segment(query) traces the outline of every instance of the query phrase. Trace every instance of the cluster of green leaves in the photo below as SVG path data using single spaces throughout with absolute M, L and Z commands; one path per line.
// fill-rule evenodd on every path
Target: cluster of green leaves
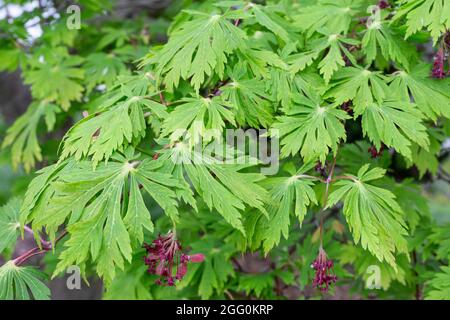
M 31 86 L 33 101 L 27 112 L 10 127 L 2 145 L 10 148 L 14 165 L 23 164 L 28 171 L 44 159 L 37 139 L 42 118 L 51 132 L 70 118 L 76 122 L 64 134 L 56 161 L 40 170 L 29 185 L 19 212 L 13 202 L 0 212 L 0 249 L 12 246 L 20 226 L 31 225 L 38 244 L 43 233 L 54 246 L 63 227 L 68 234 L 51 271 L 55 277 L 73 263 L 103 279 L 106 286 L 105 298 L 147 299 L 171 296 L 211 298 L 238 295 L 272 298 L 285 297 L 283 290 L 295 287 L 306 295 L 313 275 L 310 267 L 321 244 L 337 260 L 335 272 L 340 279 L 352 279 L 362 286 L 369 266 L 380 266 L 383 290 L 402 288 L 402 297 L 413 297 L 415 284 L 429 283 L 428 298 L 448 298 L 449 278 L 446 266 L 438 273 L 440 261 L 448 262 L 446 234 L 432 217 L 417 180 L 395 181 L 392 176 L 418 168 L 417 178 L 438 172 L 440 144 L 445 139 L 450 113 L 450 80 L 430 79 L 431 64 L 421 60 L 416 44 L 433 39 L 435 44 L 449 27 L 448 6 L 444 0 L 414 0 L 396 1 L 365 23 L 360 23 L 376 0 L 308 0 L 296 2 L 282 0 L 259 4 L 243 1 L 202 1 L 177 14 L 168 32 L 167 44 L 149 43 L 147 37 L 133 38 L 129 35 L 143 30 L 139 23 L 105 24 L 99 34 L 94 26 L 83 25 L 83 32 L 62 33 L 62 20 L 55 23 L 25 52 L 8 43 L 0 53 L 7 61 L 5 69 L 22 68 L 25 82 Z M 204 263 L 192 265 L 177 290 L 154 287 L 142 264 L 142 243 L 168 228 L 176 228 L 179 237 L 189 250 L 206 254 Z M 212 144 L 221 140 L 225 129 L 267 129 L 269 139 L 280 139 L 280 173 L 269 177 L 259 173 L 262 166 L 231 147 L 233 156 L 244 163 L 217 163 L 220 152 L 205 156 Z M 16 266 L 13 260 L 0 268 L 0 282 L 10 287 L 0 297 L 25 299 L 28 286 L 35 299 L 49 296 L 30 267 Z M 248 270 L 238 262 L 243 252 L 264 262 L 259 270 Z M 385 154 L 374 160 L 367 151 L 370 147 Z M 317 229 L 318 215 L 325 216 L 324 230 Z M 324 165 L 324 177 L 313 169 Z M 412 37 L 423 28 L 429 32 Z

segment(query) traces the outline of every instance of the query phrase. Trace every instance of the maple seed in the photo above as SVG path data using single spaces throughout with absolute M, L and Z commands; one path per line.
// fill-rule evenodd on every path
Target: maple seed
M 314 287 L 315 286 L 323 292 L 328 292 L 330 284 L 337 282 L 337 278 L 333 270 L 334 264 L 332 260 L 328 260 L 325 252 L 322 247 L 320 247 L 318 256 L 314 261 L 311 266 L 315 271 L 315 275 L 313 283 Z
M 148 272 L 159 276 L 161 277 L 154 282 L 158 285 L 167 286 L 175 286 L 175 282 L 183 279 L 187 271 L 188 262 L 196 263 L 203 262 L 206 257 L 202 254 L 187 255 L 182 252 L 182 248 L 179 242 L 175 237 L 173 231 L 164 236 L 159 235 L 151 244 L 144 244 L 147 254 L 144 258 L 144 262 L 148 267 Z

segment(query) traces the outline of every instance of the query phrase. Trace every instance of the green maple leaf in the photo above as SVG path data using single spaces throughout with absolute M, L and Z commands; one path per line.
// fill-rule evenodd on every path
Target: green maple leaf
M 196 19 L 185 22 L 178 27 L 170 36 L 169 41 L 155 56 L 147 60 L 146 63 L 156 64 L 156 73 L 161 82 L 165 84 L 167 90 L 171 91 L 178 86 L 180 79 L 189 80 L 197 92 L 204 82 L 206 76 L 212 76 L 215 72 L 219 77 L 223 77 L 225 65 L 227 61 L 227 57 L 240 47 L 245 47 L 244 39 L 246 38 L 246 34 L 240 29 L 232 24 L 228 19 L 235 18 L 236 13 L 229 12 L 222 15 L 218 14 L 210 14 L 194 11 L 188 11 Z
M 196 144 L 202 135 L 206 142 L 215 137 L 220 137 L 222 134 L 222 130 L 225 126 L 225 120 L 235 125 L 234 115 L 227 104 L 220 97 L 206 98 L 199 97 L 197 98 L 183 98 L 175 108 L 167 117 L 163 123 L 161 135 L 163 137 L 170 136 L 170 141 L 176 141 L 183 135 L 188 133 L 192 143 Z
M 433 278 L 428 282 L 429 286 L 426 295 L 426 299 L 433 300 L 449 300 L 450 294 L 450 266 L 441 266 L 441 272 L 435 274 Z
M 406 31 L 405 38 L 407 38 L 413 34 L 425 28 L 431 33 L 434 43 L 436 43 L 441 35 L 448 29 L 450 28 L 450 3 L 446 0 L 403 0 L 392 21 L 394 22 L 405 17 L 407 29 Z
M 363 165 L 368 163 L 375 167 L 388 167 L 391 162 L 390 156 L 387 152 L 383 152 L 379 157 L 373 158 L 371 154 L 368 150 L 372 145 L 368 141 L 364 140 L 360 140 L 355 142 L 351 144 L 348 143 L 340 147 L 339 153 L 339 157 L 337 159 L 337 165 L 342 168 L 346 171 L 351 172 L 355 172 Z
M 18 198 L 14 198 L 0 208 L 0 255 L 4 249 L 9 247 L 13 245 L 17 239 L 20 233 L 20 226 L 19 217 L 21 202 Z
M 231 82 L 220 88 L 223 99 L 233 106 L 233 110 L 237 123 L 243 126 L 246 124 L 256 128 L 260 126 L 267 127 L 273 122 L 273 109 L 271 99 L 271 97 L 266 93 L 264 83 L 258 79 L 248 79 L 235 74 L 231 75 Z
M 327 92 L 326 97 L 334 97 L 336 103 L 340 104 L 352 100 L 352 102 L 355 107 L 355 112 L 357 113 L 375 101 L 381 102 L 385 98 L 388 87 L 385 81 L 386 78 L 379 72 L 375 72 L 360 68 L 352 67 L 347 67 L 340 70 L 334 74 L 332 83 L 330 84 L 330 88 Z
M 10 261 L 0 267 L 0 300 L 29 300 L 32 298 L 36 300 L 49 300 L 50 294 L 49 288 L 41 281 L 44 277 L 43 273 L 32 267 L 25 267 L 15 266 L 14 261 Z
M 74 47 L 74 42 L 76 38 L 80 31 L 76 29 L 69 29 L 65 21 L 58 21 L 57 23 L 47 24 L 43 25 L 43 31 L 42 38 L 50 43 L 51 47 L 56 47 L 61 45 L 69 47 Z
M 273 178 L 269 180 L 270 187 L 271 204 L 269 208 L 269 221 L 264 232 L 264 241 L 263 245 L 266 253 L 275 246 L 278 245 L 281 238 L 281 234 L 287 239 L 289 234 L 290 216 L 292 212 L 298 219 L 301 226 L 308 208 L 311 204 L 317 204 L 317 199 L 313 189 L 314 183 L 311 179 L 312 177 L 303 174 L 309 170 L 314 166 L 309 163 L 304 165 L 293 175 L 289 177 L 283 177 Z
M 59 165 L 63 168 L 53 168 L 47 172 L 43 172 L 44 178 L 38 177 L 30 192 L 26 197 L 23 208 L 24 221 L 32 223 L 34 230 L 45 229 L 53 243 L 59 227 L 66 222 L 70 238 L 64 243 L 65 249 L 60 256 L 60 260 L 54 274 L 58 274 L 72 264 L 83 265 L 89 258 L 96 263 L 97 272 L 108 284 L 114 277 L 116 267 L 123 269 L 125 261 L 131 261 L 131 244 L 142 244 L 144 228 L 153 232 L 153 225 L 139 189 L 139 184 L 173 220 L 177 219 L 177 194 L 175 190 L 185 187 L 169 175 L 157 171 L 161 167 L 161 163 L 152 160 L 136 161 L 129 161 L 118 155 L 107 164 L 101 163 L 93 172 L 91 161 L 71 162 Z M 127 204 L 121 199 L 127 199 Z
M 368 136 L 379 151 L 382 142 L 389 147 L 393 147 L 400 153 L 410 160 L 412 159 L 412 154 L 411 150 L 412 142 L 416 143 L 428 151 L 429 141 L 426 128 L 422 123 L 422 114 L 412 104 L 403 101 L 387 100 L 380 104 L 372 103 L 362 112 L 362 124 L 363 134 Z
M 287 44 L 279 51 L 277 56 L 278 61 L 269 68 L 270 72 L 269 79 L 266 80 L 266 91 L 271 93 L 273 101 L 279 102 L 284 109 L 288 109 L 291 107 L 293 98 L 295 94 L 300 94 L 301 90 L 296 82 L 295 68 L 294 64 L 296 63 L 297 55 L 295 53 L 297 50 L 297 42 L 292 42 Z
M 122 60 L 112 54 L 98 53 L 93 53 L 86 58 L 84 66 L 85 70 L 86 80 L 86 86 L 88 91 L 92 90 L 95 86 L 101 84 L 105 84 L 107 88 L 110 88 L 113 84 L 115 80 L 120 74 L 125 73 L 127 69 Z
M 407 244 L 405 237 L 408 233 L 401 208 L 395 200 L 394 194 L 387 190 L 372 185 L 367 182 L 381 178 L 385 173 L 384 169 L 376 168 L 369 170 L 368 164 L 360 168 L 357 176 L 349 175 L 350 179 L 338 181 L 333 185 L 337 187 L 329 196 L 327 207 L 331 207 L 341 200 L 344 202 L 344 206 L 343 211 L 352 234 L 355 244 L 361 242 L 361 246 L 371 252 L 380 261 L 385 261 L 395 269 L 397 268 L 394 255 L 397 253 L 408 253 Z
M 209 208 L 210 210 L 214 209 L 218 211 L 230 225 L 244 233 L 244 229 L 241 219 L 241 213 L 247 205 L 251 207 L 256 208 L 265 213 L 264 205 L 267 199 L 267 193 L 265 189 L 257 184 L 264 177 L 260 174 L 256 173 L 242 173 L 238 171 L 254 165 L 249 160 L 245 160 L 247 164 L 235 164 L 219 163 L 213 158 L 205 154 L 200 154 L 192 150 L 188 143 L 179 142 L 170 150 L 166 152 L 159 158 L 167 164 L 166 172 L 182 177 L 186 175 L 189 179 L 193 187 Z
M 247 70 L 249 74 L 253 74 L 257 78 L 262 78 L 266 80 L 270 80 L 271 78 L 270 71 L 269 67 L 272 66 L 280 68 L 286 68 L 286 64 L 277 53 L 258 47 L 251 47 L 252 42 L 249 40 L 249 46 L 241 49 L 236 52 L 238 58 L 238 62 L 232 71 L 237 74 L 243 73 L 244 70 Z
M 336 104 L 327 105 L 323 103 L 318 95 L 314 94 L 309 97 L 296 96 L 294 100 L 295 104 L 284 116 L 278 117 L 272 128 L 272 135 L 277 134 L 273 129 L 278 130 L 278 134 L 280 138 L 282 147 L 281 154 L 284 157 L 297 154 L 298 150 L 306 161 L 318 159 L 323 163 L 330 149 L 335 152 L 340 141 L 346 139 L 345 129 L 342 121 L 350 118 L 345 112 L 338 109 Z
M 360 41 L 351 38 L 347 38 L 337 33 L 334 33 L 326 29 L 324 30 L 320 30 L 321 37 L 311 40 L 308 46 L 309 50 L 307 51 L 310 56 L 313 52 L 316 59 L 324 54 L 318 65 L 319 71 L 323 76 L 326 83 L 328 83 L 331 78 L 336 71 L 345 66 L 344 55 L 351 61 L 353 65 L 357 65 L 356 60 L 344 44 L 353 45 L 358 45 Z
M 348 33 L 353 18 L 359 11 L 361 5 L 361 1 L 347 0 L 336 1 L 330 0 L 320 0 L 317 4 L 302 6 L 299 10 L 300 14 L 294 16 L 295 26 L 305 31 L 308 31 L 308 35 L 310 35 L 319 29 L 325 27 L 338 33 Z
M 389 61 L 389 59 L 398 63 L 408 71 L 411 58 L 411 52 L 414 52 L 413 48 L 406 42 L 391 28 L 386 24 L 388 23 L 383 21 L 381 22 L 373 22 L 367 29 L 362 40 L 362 47 L 363 51 L 366 55 L 366 61 L 370 64 L 376 59 L 378 50 L 384 58 Z
M 78 81 L 84 78 L 84 70 L 78 67 L 83 61 L 82 57 L 68 55 L 65 49 L 55 49 L 49 54 L 45 52 L 39 56 L 41 59 L 33 63 L 33 68 L 25 72 L 25 83 L 30 84 L 33 97 L 51 102 L 60 105 L 62 109 L 66 111 L 69 109 L 71 101 L 80 101 L 82 96 L 83 88 Z
M 125 144 L 130 144 L 134 141 L 138 141 L 145 136 L 147 125 L 144 114 L 148 111 L 153 118 L 158 119 L 166 117 L 165 106 L 150 99 L 146 96 L 136 96 L 131 92 L 124 91 L 123 94 L 125 100 L 117 102 L 110 106 L 105 107 L 100 112 L 88 116 L 77 123 L 68 131 L 63 139 L 63 150 L 61 156 L 61 160 L 71 156 L 78 160 L 87 156 L 91 156 L 94 166 L 103 159 L 108 160 L 116 150 L 123 149 Z
M 317 59 L 319 52 L 312 50 L 304 52 L 293 54 L 288 57 L 289 70 L 290 72 L 295 74 L 299 72 L 299 71 L 303 71 L 305 68 L 309 66 Z
M 284 19 L 282 19 L 272 11 L 267 6 L 263 6 L 250 3 L 249 5 L 257 23 L 267 28 L 271 32 L 275 35 L 280 38 L 286 43 L 291 42 L 293 38 L 288 30 L 292 30 L 292 26 L 288 25 Z
M 253 293 L 258 297 L 260 297 L 263 290 L 267 289 L 272 288 L 274 284 L 275 278 L 274 274 L 270 272 L 262 273 L 244 275 L 239 278 L 239 283 L 238 290 L 245 291 L 247 295 L 251 295 Z
M 391 92 L 402 100 L 406 101 L 410 101 L 410 96 L 412 96 L 417 106 L 425 116 L 432 120 L 436 120 L 438 116 L 445 116 L 446 118 L 450 118 L 450 86 L 448 82 L 440 82 L 439 80 L 430 78 L 429 66 L 422 64 L 414 67 L 411 72 L 399 71 L 392 75 L 390 81 Z
M 42 161 L 42 156 L 41 149 L 39 145 L 37 134 L 38 127 L 42 118 L 44 118 L 47 126 L 47 130 L 50 131 L 53 129 L 56 119 L 56 113 L 60 112 L 60 109 L 55 105 L 45 101 L 35 102 L 30 105 L 25 113 L 17 119 L 15 123 L 7 130 L 6 136 L 2 144 L 2 149 L 11 146 L 12 161 L 13 167 L 16 170 L 19 164 L 23 164 L 26 171 L 29 172 L 35 165 L 36 161 Z

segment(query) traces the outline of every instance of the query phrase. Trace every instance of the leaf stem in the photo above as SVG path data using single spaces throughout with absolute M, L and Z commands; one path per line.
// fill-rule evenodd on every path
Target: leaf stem
M 13 263 L 17 266 L 18 266 L 22 264 L 30 258 L 36 255 L 37 255 L 50 251 L 53 247 L 51 243 L 50 244 L 49 242 L 47 246 L 42 245 L 42 249 L 38 246 L 35 247 L 26 252 L 13 260 Z M 65 229 L 56 239 L 55 241 L 55 245 L 68 233 Z M 27 229 L 30 229 L 32 233 L 33 231 L 29 228 Z
M 328 198 L 329 194 L 329 188 L 330 184 L 333 180 L 334 168 L 335 170 L 337 154 L 335 154 L 331 167 L 330 171 L 329 169 L 329 174 L 326 180 L 325 179 L 326 186 L 324 199 L 323 208 L 321 215 L 320 222 L 320 245 L 321 249 L 323 245 L 323 232 L 324 216 L 323 212 L 327 205 Z
M 51 243 L 43 239 L 40 239 L 41 243 L 43 248 L 51 248 Z M 34 237 L 35 235 L 34 231 L 28 226 L 26 225 L 24 225 L 24 231 L 28 233 L 29 234 Z

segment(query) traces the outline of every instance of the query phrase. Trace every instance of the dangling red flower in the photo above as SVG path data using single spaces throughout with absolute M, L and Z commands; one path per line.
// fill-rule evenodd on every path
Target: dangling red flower
M 318 161 L 315 167 L 315 171 L 319 173 L 320 173 L 320 174 L 323 178 L 327 178 L 328 176 L 328 175 L 326 171 L 326 167 L 319 162 L 321 161 Z
M 315 271 L 315 275 L 313 283 L 314 287 L 315 286 L 323 292 L 327 292 L 329 288 L 330 284 L 334 284 L 337 280 L 337 278 L 334 274 L 333 267 L 334 265 L 332 260 L 328 260 L 325 252 L 322 247 L 320 247 L 318 256 L 314 261 L 311 266 Z
M 384 9 L 390 7 L 390 5 L 389 1 L 385 0 L 381 0 L 378 2 L 378 6 L 380 9 Z
M 352 101 L 346 101 L 348 102 L 344 102 L 341 106 L 341 109 L 348 113 L 351 116 L 353 116 Z
M 384 145 L 381 145 L 380 151 L 379 149 L 378 151 L 374 145 L 372 145 L 368 150 L 368 151 L 373 159 L 380 157 L 383 153 L 384 149 Z
M 445 78 L 445 72 L 444 68 L 445 60 L 445 56 L 444 49 L 440 48 L 436 54 L 434 58 L 434 62 L 432 72 L 432 77 L 437 79 L 441 79 Z
M 187 255 L 182 252 L 182 248 L 179 242 L 175 237 L 173 231 L 164 236 L 159 235 L 158 238 L 153 241 L 151 245 L 145 243 L 143 247 L 147 250 L 147 254 L 144 258 L 144 262 L 148 267 L 148 272 L 159 276 L 161 277 L 154 282 L 159 285 L 175 286 L 175 281 L 183 279 L 183 278 L 187 272 L 187 267 L 189 262 L 195 263 L 204 261 L 204 254 L 199 254 Z

